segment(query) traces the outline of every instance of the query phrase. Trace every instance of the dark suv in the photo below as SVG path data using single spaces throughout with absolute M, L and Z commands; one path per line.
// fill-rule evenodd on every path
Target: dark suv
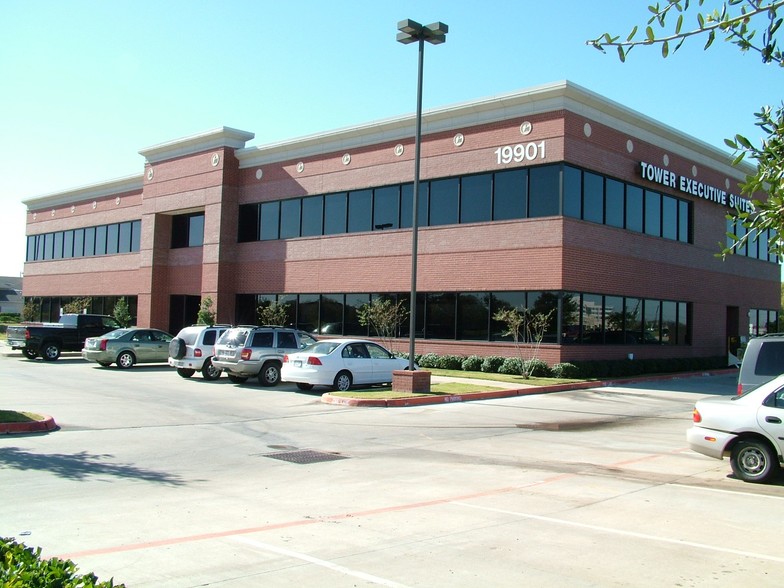
M 260 383 L 265 386 L 276 386 L 280 380 L 280 371 L 284 354 L 296 350 L 300 350 L 318 341 L 304 331 L 278 326 L 239 326 L 227 330 L 220 338 L 215 346 L 213 365 L 226 373 L 230 380 L 236 383 L 244 382 L 252 377 L 258 377 Z

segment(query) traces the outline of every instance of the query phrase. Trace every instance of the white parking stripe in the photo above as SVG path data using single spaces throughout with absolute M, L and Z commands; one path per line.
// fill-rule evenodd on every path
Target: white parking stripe
M 301 553 L 278 547 L 270 544 L 257 541 L 244 537 L 233 537 L 232 539 L 236 542 L 242 543 L 260 550 L 272 552 L 284 556 L 302 560 L 315 565 L 321 566 L 345 575 L 354 577 L 383 586 L 394 588 L 408 588 L 407 586 L 399 583 L 362 572 L 353 570 L 336 564 Z
M 667 486 L 710 492 L 730 494 L 737 496 L 747 496 L 756 500 L 759 499 L 763 499 L 784 500 L 784 496 L 773 496 L 764 494 L 749 492 L 740 492 L 733 490 L 721 489 L 690 485 L 668 483 Z
M 784 563 L 784 558 L 752 552 L 715 546 L 689 541 L 658 536 L 582 523 L 550 517 L 475 505 L 462 502 L 452 502 L 451 504 L 459 505 L 464 507 L 498 513 L 545 522 L 586 529 L 611 534 L 658 542 L 692 547 L 705 550 L 719 552 L 781 563 Z

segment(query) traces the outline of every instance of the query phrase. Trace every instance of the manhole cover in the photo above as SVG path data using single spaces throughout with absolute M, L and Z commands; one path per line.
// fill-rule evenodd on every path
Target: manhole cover
M 266 454 L 263 456 L 271 458 L 298 464 L 306 464 L 345 459 L 347 457 L 334 453 L 321 452 L 312 450 L 297 450 L 295 451 L 285 451 Z

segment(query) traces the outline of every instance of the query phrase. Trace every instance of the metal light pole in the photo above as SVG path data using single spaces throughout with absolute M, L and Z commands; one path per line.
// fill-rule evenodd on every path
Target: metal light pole
M 414 159 L 415 163 L 412 205 L 412 252 L 411 275 L 410 310 L 409 361 L 408 370 L 413 372 L 415 360 L 416 308 L 417 255 L 418 251 L 418 196 L 419 190 L 422 107 L 423 66 L 425 41 L 435 45 L 445 43 L 448 26 L 440 21 L 424 26 L 410 19 L 406 19 L 398 22 L 398 28 L 397 41 L 404 44 L 418 42 L 418 64 L 415 151 Z

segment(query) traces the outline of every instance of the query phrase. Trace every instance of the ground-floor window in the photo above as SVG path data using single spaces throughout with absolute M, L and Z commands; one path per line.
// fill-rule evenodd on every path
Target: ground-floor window
M 518 308 L 549 317 L 542 342 L 567 345 L 645 344 L 668 345 L 687 345 L 691 343 L 691 305 L 687 302 L 573 292 L 547 291 L 498 291 L 494 292 L 426 292 L 417 294 L 416 331 L 417 338 L 430 339 L 480 341 L 508 341 L 513 338 L 506 333 L 505 325 L 493 318 L 499 310 Z M 318 335 L 355 336 L 375 336 L 373 332 L 359 323 L 358 310 L 375 298 L 387 298 L 410 309 L 410 293 L 390 293 L 304 294 L 238 294 L 236 302 L 236 324 L 257 324 L 257 308 L 276 303 L 286 307 L 287 324 Z M 409 337 L 410 321 L 403 321 L 398 330 L 398 337 Z
M 62 314 L 66 313 L 72 304 L 78 302 L 80 307 L 78 312 L 85 312 L 89 314 L 95 314 L 112 315 L 116 304 L 120 298 L 125 298 L 134 325 L 136 321 L 138 300 L 136 294 L 126 296 L 70 296 L 48 297 L 25 297 L 25 310 L 28 314 L 25 318 L 32 321 L 49 322 L 57 322 Z
M 749 328 L 748 333 L 751 337 L 779 331 L 778 330 L 778 312 L 774 310 L 758 309 L 750 309 L 748 315 L 748 322 Z

